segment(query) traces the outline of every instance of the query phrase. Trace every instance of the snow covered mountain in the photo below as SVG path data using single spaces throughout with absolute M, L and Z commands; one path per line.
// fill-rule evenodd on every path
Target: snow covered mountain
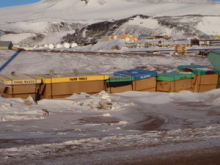
M 131 0 L 44 0 L 33 4 L 13 7 L 1 8 L 0 11 L 0 40 L 11 40 L 16 43 L 33 43 L 31 44 L 53 42 L 57 43 L 65 40 L 69 40 L 83 42 L 87 42 L 93 40 L 97 41 L 101 36 L 106 35 L 126 33 L 137 37 L 140 33 L 157 34 L 165 34 L 177 37 L 181 36 L 185 37 L 217 35 L 220 34 L 219 26 L 218 22 L 220 22 L 220 3 L 214 2 L 210 0 Z M 138 15 L 143 15 L 142 19 L 134 19 L 132 18 Z M 109 26 L 99 27 L 107 24 Z M 68 33 L 70 37 L 65 37 Z M 77 31 L 78 39 L 76 36 L 76 30 Z
M 220 3 L 215 3 L 211 0 L 82 0 L 43 0 L 39 2 L 34 4 L 20 6 L 3 8 L 0 9 L 0 22 L 7 22 L 30 21 L 34 22 L 45 21 L 72 21 L 76 22 L 83 21 L 90 21 L 110 19 L 114 18 L 115 19 L 123 18 L 138 14 L 153 16 L 171 16 L 191 14 L 212 15 L 220 15 Z

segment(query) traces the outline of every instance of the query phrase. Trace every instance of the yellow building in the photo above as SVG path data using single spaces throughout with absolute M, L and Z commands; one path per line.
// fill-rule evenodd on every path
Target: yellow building
M 219 39 L 220 37 L 220 35 L 215 35 L 215 38 Z
M 129 42 L 137 42 L 138 40 L 138 38 L 136 37 L 131 36 L 127 34 L 122 34 L 124 35 L 118 35 L 108 36 L 104 36 L 102 37 L 102 41 L 107 41 L 116 39 L 114 40 L 118 39 L 122 39 L 125 40 Z

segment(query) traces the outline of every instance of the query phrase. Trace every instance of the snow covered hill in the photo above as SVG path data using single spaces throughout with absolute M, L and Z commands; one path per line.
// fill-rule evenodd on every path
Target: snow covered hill
M 68 33 L 72 37 L 71 41 L 75 41 L 90 43 L 91 40 L 95 42 L 105 35 L 126 33 L 138 37 L 139 34 L 143 33 L 159 35 L 164 34 L 178 38 L 179 37 L 206 37 L 212 35 L 219 35 L 220 33 L 219 27 L 220 4 L 211 0 L 126 0 L 47 0 L 43 0 L 33 4 L 13 7 L 1 8 L 0 11 L 0 40 L 11 40 L 15 43 L 24 44 L 29 43 L 34 44 L 59 43 L 66 40 L 64 39 Z M 130 19 L 137 15 L 144 15 L 146 19 L 138 19 L 132 20 Z M 106 23 L 113 25 L 101 30 L 96 26 L 102 26 Z M 79 32 L 78 38 L 73 36 L 76 35 L 75 31 Z M 88 29 L 92 27 L 92 31 Z
M 131 17 L 124 19 L 109 21 L 105 21 L 97 23 L 92 24 L 84 27 L 78 30 L 75 33 L 66 35 L 62 39 L 63 42 L 69 42 L 86 43 L 91 44 L 100 41 L 100 38 L 104 36 L 118 35 L 129 34 L 133 36 L 137 37 L 141 34 L 147 34 L 151 36 L 160 36 L 167 35 L 172 37 L 175 39 L 191 38 L 210 39 L 215 37 L 213 36 L 220 34 L 219 24 L 220 20 L 220 17 L 216 16 L 187 15 L 183 16 L 172 16 L 151 17 L 140 15 L 136 15 Z
M 195 3 L 214 3 L 213 0 L 124 0 L 130 2 L 135 2 L 150 3 L 192 3 L 190 4 Z
M 220 3 L 215 3 L 211 0 L 161 0 L 108 0 L 87 0 L 88 4 L 84 1 L 78 0 L 43 0 L 39 2 L 34 4 L 13 7 L 1 8 L 0 11 L 0 22 L 18 22 L 29 21 L 33 22 L 46 21 L 72 21 L 76 22 L 83 21 L 91 21 L 103 19 L 116 19 L 128 17 L 132 15 L 139 14 L 154 16 L 169 15 L 167 16 L 176 15 L 196 14 L 207 15 L 219 15 L 220 13 L 219 6 L 220 8 Z

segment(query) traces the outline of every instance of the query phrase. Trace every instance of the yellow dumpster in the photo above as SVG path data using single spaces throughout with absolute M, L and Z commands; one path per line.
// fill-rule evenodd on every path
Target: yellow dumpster
M 16 74 L 12 73 L 11 75 L 1 75 L 0 78 L 0 95 L 1 95 L 6 98 L 20 98 L 25 99 L 30 95 L 35 99 L 37 100 L 38 98 L 38 92 L 41 81 L 41 79 L 33 75 L 23 74 Z
M 63 98 L 68 97 L 75 93 L 79 93 L 84 92 L 90 94 L 98 93 L 99 92 L 103 90 L 105 90 L 105 80 L 109 78 L 109 76 L 107 75 L 103 75 L 96 73 L 57 73 L 53 74 L 45 74 L 35 75 L 42 80 L 42 83 L 40 87 L 40 98 L 43 99 Z

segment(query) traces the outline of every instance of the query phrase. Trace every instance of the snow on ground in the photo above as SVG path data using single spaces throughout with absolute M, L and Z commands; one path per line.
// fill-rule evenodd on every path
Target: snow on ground
M 219 114 L 220 116 L 219 106 L 220 90 L 214 90 L 203 94 L 197 94 L 189 92 L 183 92 L 178 94 L 170 93 L 130 92 L 119 94 L 106 94 L 104 91 L 97 95 L 92 96 L 85 94 L 74 95 L 66 99 L 46 100 L 39 101 L 38 105 L 31 107 L 36 109 L 45 108 L 51 113 L 43 119 L 37 120 L 32 119 L 19 121 L 2 121 L 0 126 L 2 131 L 1 136 L 2 141 L 0 150 L 1 156 L 1 162 L 8 163 L 23 162 L 23 164 L 35 164 L 44 160 L 42 164 L 60 164 L 64 163 L 71 164 L 95 164 L 105 157 L 105 161 L 112 160 L 106 155 L 112 155 L 115 151 L 118 154 L 114 158 L 122 159 L 125 155 L 133 156 L 138 153 L 150 157 L 156 154 L 159 155 L 171 152 L 183 151 L 215 147 L 219 147 Z M 92 108 L 91 105 L 103 99 L 113 103 L 114 108 L 106 109 Z M 95 155 L 98 159 L 84 158 L 90 153 Z M 18 119 L 21 112 L 13 117 Z M 132 151 L 135 146 L 135 151 Z M 65 160 L 61 159 L 65 157 Z
M 36 104 L 28 99 L 8 99 L 0 97 L 0 127 L 1 131 L 0 140 L 0 161 L 4 164 L 39 164 L 110 164 L 113 162 L 120 164 L 119 160 L 135 162 L 145 157 L 150 159 L 156 155 L 174 155 L 180 152 L 208 149 L 215 147 L 220 147 L 220 129 L 219 125 L 220 117 L 220 90 L 216 89 L 205 93 L 194 93 L 187 91 L 183 91 L 179 93 L 139 92 L 132 91 L 123 93 L 109 94 L 103 91 L 95 95 L 89 95 L 85 93 L 75 94 L 70 97 L 63 99 L 56 99 L 52 100 L 48 99 L 40 100 Z M 0 74 L 9 74 L 13 71 L 26 74 L 49 73 L 50 69 L 56 72 L 69 72 L 76 68 L 81 72 L 87 71 L 98 72 L 104 74 L 111 74 L 115 71 L 136 68 L 142 68 L 161 72 L 165 70 L 170 71 L 177 71 L 176 67 L 179 65 L 193 63 L 208 66 L 212 66 L 206 58 L 198 56 L 173 56 L 169 55 L 159 56 L 137 55 L 125 54 L 121 53 L 115 54 L 84 52 L 85 53 L 40 52 L 22 51 Z M 0 65 L 4 64 L 15 52 L 0 50 Z M 134 158 L 139 155 L 140 159 Z M 107 106 L 100 106 L 104 104 Z
M 0 74 L 9 74 L 13 71 L 16 71 L 16 73 L 33 74 L 42 74 L 49 73 L 51 69 L 57 72 L 70 72 L 74 69 L 78 69 L 79 72 L 99 72 L 105 74 L 111 74 L 116 71 L 127 69 L 131 69 L 140 67 L 144 68 L 148 70 L 161 72 L 166 71 L 168 72 L 173 71 L 177 71 L 177 65 L 185 65 L 193 63 L 202 65 L 212 67 L 209 61 L 205 57 L 197 56 L 166 55 L 158 56 L 141 56 L 130 53 L 131 54 L 124 54 L 120 50 L 119 52 L 115 51 L 111 51 L 110 54 L 106 53 L 101 53 L 86 52 L 88 53 L 60 52 L 56 53 L 50 52 L 44 52 L 43 50 L 38 52 L 32 52 L 24 51 L 19 54 Z M 8 51 L 0 51 L 0 65 L 2 65 L 16 52 L 7 50 Z

